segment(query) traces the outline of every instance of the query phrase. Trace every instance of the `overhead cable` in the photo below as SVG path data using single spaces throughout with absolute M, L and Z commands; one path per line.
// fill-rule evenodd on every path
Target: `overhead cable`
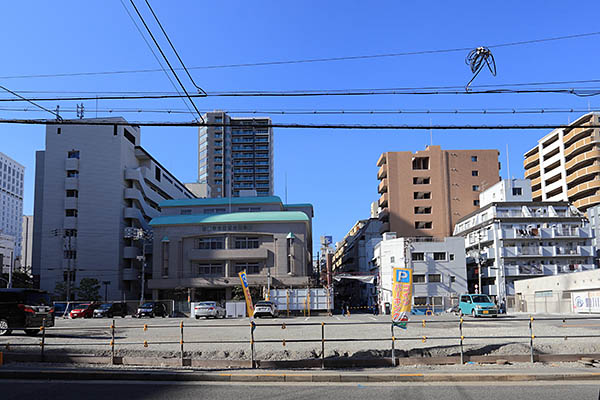
M 496 65 L 494 57 L 488 47 L 477 47 L 477 48 L 470 51 L 465 60 L 466 64 L 469 65 L 473 76 L 466 86 L 466 90 L 468 91 L 471 84 L 485 66 L 487 66 L 492 75 L 496 77 Z
M 420 55 L 449 53 L 470 51 L 474 46 L 466 47 L 431 50 L 364 55 L 318 58 L 272 61 L 260 62 L 197 66 L 189 67 L 190 70 L 250 67 L 280 65 L 313 63 L 343 61 L 407 56 Z M 160 72 L 160 69 L 136 69 L 134 70 L 102 71 L 94 72 L 85 72 L 42 74 L 16 75 L 0 77 L 0 79 L 46 78 L 105 75 L 112 75 L 138 73 L 151 73 Z M 539 43 L 572 39 L 596 36 L 600 35 L 600 32 L 585 33 L 545 38 L 511 42 L 488 45 L 487 48 L 496 48 L 525 45 Z M 181 67 L 175 70 L 182 70 Z
M 18 93 L 11 90 L 5 87 L 0 85 L 0 89 L 1 89 L 15 96 L 21 100 L 21 101 L 25 101 L 33 105 L 39 109 L 49 113 L 55 116 L 57 120 L 62 120 L 61 116 L 55 111 L 53 111 L 42 106 L 29 99 L 24 97 Z

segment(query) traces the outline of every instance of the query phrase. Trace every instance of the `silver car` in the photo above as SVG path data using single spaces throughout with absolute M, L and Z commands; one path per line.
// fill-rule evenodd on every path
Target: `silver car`
M 195 306 L 195 318 L 198 319 L 201 317 L 211 318 L 225 318 L 226 312 L 224 308 L 220 306 L 217 302 L 211 301 L 208 301 L 200 303 Z

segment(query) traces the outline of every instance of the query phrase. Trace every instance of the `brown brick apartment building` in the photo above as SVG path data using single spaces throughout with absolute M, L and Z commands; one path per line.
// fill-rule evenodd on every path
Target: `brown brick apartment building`
M 479 208 L 479 193 L 499 181 L 499 152 L 495 150 L 443 150 L 438 146 L 427 146 L 424 151 L 413 152 L 384 152 L 377 161 L 379 169 L 377 176 L 380 181 L 377 191 L 381 194 L 378 203 L 381 210 L 379 217 L 383 224 L 380 232 L 396 232 L 399 237 L 413 237 L 417 236 L 440 237 L 451 236 L 455 222 Z

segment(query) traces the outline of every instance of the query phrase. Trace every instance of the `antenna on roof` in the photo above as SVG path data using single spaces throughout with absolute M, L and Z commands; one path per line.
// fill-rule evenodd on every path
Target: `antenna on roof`
M 507 166 L 507 179 L 510 180 L 511 178 L 510 173 L 510 169 L 509 152 L 509 147 L 507 142 L 506 146 L 506 150 Z
M 285 172 L 285 201 L 286 205 L 288 203 L 287 186 L 287 172 Z

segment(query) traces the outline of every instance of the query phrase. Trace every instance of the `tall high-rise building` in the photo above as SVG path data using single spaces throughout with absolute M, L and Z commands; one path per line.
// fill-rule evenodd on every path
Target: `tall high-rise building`
M 0 233 L 12 237 L 14 241 L 14 252 L 12 256 L 13 260 L 21 256 L 21 240 L 23 207 L 24 167 L 0 151 Z
M 422 236 L 444 238 L 452 235 L 454 224 L 460 219 L 479 208 L 479 193 L 500 180 L 499 173 L 500 166 L 498 159 L 499 152 L 495 150 L 441 150 L 440 146 L 428 146 L 424 151 L 410 152 L 387 152 L 382 154 L 377 162 L 379 169 L 377 176 L 380 181 L 378 191 L 381 195 L 378 202 L 380 208 L 379 217 L 383 222 L 380 232 L 396 232 L 398 237 L 413 237 Z
M 96 278 L 106 286 L 108 300 L 140 299 L 143 256 L 149 253 L 149 247 L 128 233 L 133 230 L 127 228 L 148 229 L 150 220 L 160 215 L 160 204 L 163 200 L 193 198 L 193 194 L 140 145 L 140 129 L 121 118 L 113 118 L 80 120 L 104 122 L 111 125 L 82 125 L 71 124 L 47 126 L 45 151 L 36 152 L 33 256 L 32 265 L 34 280 L 43 289 L 53 292 L 58 284 L 75 288 L 83 278 Z M 151 278 L 151 265 L 147 264 L 145 278 Z
M 572 127 L 555 129 L 540 139 L 537 145 L 524 154 L 525 178 L 531 180 L 533 201 L 569 201 L 580 210 L 585 212 L 591 207 L 600 204 L 600 129 L 591 127 L 600 124 L 600 113 L 589 113 L 582 116 L 570 124 Z
M 214 111 L 203 115 L 208 124 L 221 124 L 225 126 L 218 126 L 200 127 L 199 132 L 198 165 L 198 182 L 206 187 L 202 192 L 208 197 L 240 197 L 240 191 L 254 190 L 258 196 L 273 196 L 273 135 L 270 118 L 232 118 L 226 112 Z

